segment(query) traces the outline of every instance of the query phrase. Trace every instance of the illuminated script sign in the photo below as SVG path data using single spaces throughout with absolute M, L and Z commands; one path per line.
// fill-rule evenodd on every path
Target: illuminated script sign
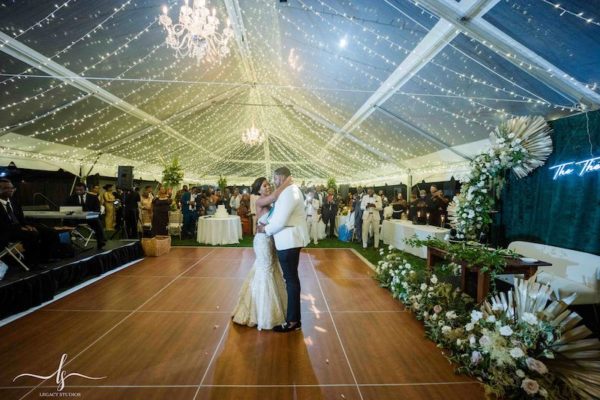
M 580 177 L 584 176 L 590 173 L 596 172 L 600 172 L 600 157 L 597 157 L 577 162 L 574 161 L 556 165 L 549 168 L 551 170 L 555 170 L 553 180 L 557 180 L 559 178 L 563 176 L 576 175 Z

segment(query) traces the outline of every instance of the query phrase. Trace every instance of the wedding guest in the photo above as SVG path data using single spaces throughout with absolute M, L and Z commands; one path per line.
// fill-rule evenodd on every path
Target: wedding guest
M 256 227 L 257 223 L 256 216 L 256 202 L 259 197 L 260 196 L 253 193 L 251 193 L 250 196 L 250 206 L 249 204 L 252 229 L 252 234 L 256 236 Z
M 150 226 L 152 221 L 152 214 L 153 210 L 152 207 L 152 203 L 154 199 L 154 196 L 152 192 L 152 187 L 148 185 L 149 186 L 145 186 L 144 191 L 141 196 L 142 222 L 142 226 Z
M 316 192 L 314 188 L 309 188 L 305 201 L 305 209 L 307 217 L 307 224 L 310 240 L 311 238 L 316 246 L 318 243 L 318 229 L 319 221 L 321 217 L 319 212 L 321 205 L 317 197 L 316 196 Z
M 188 185 L 184 185 L 182 189 L 182 193 L 180 199 L 181 210 L 183 219 L 182 233 L 182 237 L 186 238 L 189 237 L 193 237 L 193 222 L 194 211 L 191 204 L 191 193 L 188 189 Z
M 233 215 L 238 215 L 237 211 L 240 205 L 241 199 L 242 201 L 242 196 L 238 188 L 234 188 L 233 194 L 229 202 L 232 216 Z
M 355 202 L 353 203 L 354 219 L 354 227 L 355 237 L 360 244 L 362 241 L 362 221 L 363 211 L 361 208 L 361 204 L 363 196 L 365 195 L 363 187 L 359 186 L 356 193 Z
M 153 201 L 153 208 L 152 231 L 153 235 L 160 235 L 164 236 L 168 235 L 169 213 L 170 208 L 172 201 L 168 196 L 166 188 L 160 187 L 157 197 Z
M 114 215 L 115 215 L 114 219 L 115 223 L 114 226 L 114 230 L 119 231 L 123 227 L 124 221 L 124 209 L 123 205 L 125 196 L 125 191 L 122 187 L 118 187 L 112 192 L 115 200 L 113 204 L 114 204 Z
M 374 239 L 374 247 L 377 249 L 379 245 L 379 237 L 380 215 L 379 211 L 382 209 L 382 202 L 380 196 L 374 194 L 373 188 L 369 188 L 366 195 L 363 198 L 361 202 L 361 210 L 363 210 L 362 236 L 363 248 L 367 248 L 369 233 L 369 229 L 372 228 Z
M 335 190 L 332 188 L 330 188 L 327 195 L 324 200 L 321 210 L 321 214 L 323 221 L 328 228 L 327 238 L 334 238 L 336 218 L 338 211 L 338 206 L 337 201 L 335 197 Z
M 407 212 L 408 205 L 406 201 L 403 197 L 402 193 L 398 193 L 395 200 L 392 204 L 393 211 L 392 218 L 393 219 L 401 219 L 403 214 Z
M 216 212 L 217 205 L 219 200 L 219 198 L 215 193 L 213 188 L 209 188 L 208 191 L 206 210 L 206 215 L 214 215 Z
M 86 185 L 82 182 L 78 182 L 74 188 L 74 193 L 65 200 L 65 205 L 70 206 L 82 206 L 82 211 L 91 212 L 98 212 L 98 218 L 79 221 L 90 226 L 94 232 L 97 243 L 97 249 L 101 249 L 105 246 L 106 242 L 103 229 L 99 220 L 101 208 L 100 201 L 98 197 L 99 189 L 99 185 L 94 185 L 92 191 L 86 192 Z
M 125 191 L 123 202 L 125 223 L 127 236 L 130 239 L 135 239 L 139 238 L 138 230 L 139 212 L 139 204 L 141 200 L 138 186 L 132 189 L 134 190 L 129 190 Z
M 105 229 L 108 231 L 115 231 L 115 201 L 116 199 L 113 193 L 113 189 L 114 185 L 110 184 L 106 184 L 103 188 L 104 192 L 102 195 L 102 199 L 105 209 Z

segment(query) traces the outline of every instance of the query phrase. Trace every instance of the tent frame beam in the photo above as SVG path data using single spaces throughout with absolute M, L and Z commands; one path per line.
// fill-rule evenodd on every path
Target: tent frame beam
M 482 18 L 467 18 L 461 14 L 460 6 L 451 0 L 419 0 L 419 4 L 434 14 L 451 23 L 455 27 L 473 39 L 497 49 L 496 53 L 519 68 L 558 92 L 578 102 L 584 108 L 596 108 L 600 106 L 600 95 L 589 88 L 511 37 Z M 523 62 L 531 65 L 532 69 L 525 69 L 519 64 Z

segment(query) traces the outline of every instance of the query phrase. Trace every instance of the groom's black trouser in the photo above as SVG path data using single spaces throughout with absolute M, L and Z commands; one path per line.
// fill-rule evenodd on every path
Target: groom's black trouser
M 277 252 L 278 257 L 286 284 L 288 301 L 287 302 L 287 314 L 286 321 L 291 322 L 297 322 L 301 321 L 300 308 L 300 291 L 301 289 L 298 271 L 299 260 L 301 248 L 291 248 L 293 249 L 279 250 Z

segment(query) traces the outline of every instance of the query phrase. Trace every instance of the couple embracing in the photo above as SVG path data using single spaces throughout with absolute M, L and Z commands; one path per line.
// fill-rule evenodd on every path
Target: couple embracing
M 242 287 L 239 299 L 233 315 L 233 321 L 238 324 L 281 332 L 289 332 L 301 329 L 300 300 L 300 284 L 298 269 L 301 248 L 309 244 L 309 236 L 307 228 L 303 194 L 297 185 L 293 184 L 290 171 L 285 166 L 274 171 L 273 178 L 276 189 L 272 192 L 268 179 L 263 177 L 256 179 L 252 186 L 252 193 L 259 196 L 256 203 L 257 229 L 253 244 L 256 259 L 254 265 Z

